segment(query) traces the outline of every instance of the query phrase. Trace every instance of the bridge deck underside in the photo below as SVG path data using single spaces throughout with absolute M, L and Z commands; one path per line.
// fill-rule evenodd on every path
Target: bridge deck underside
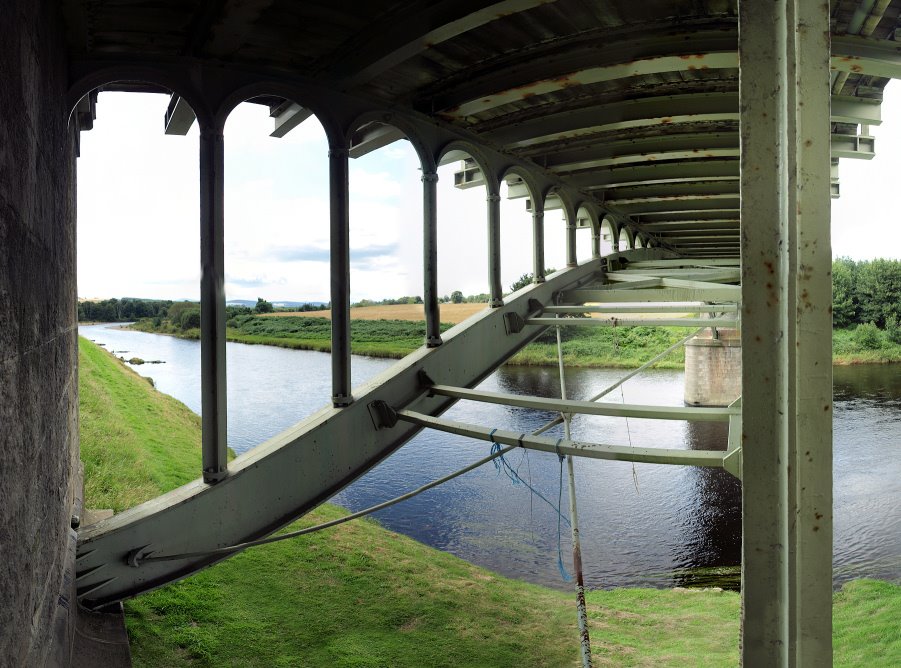
M 829 197 L 839 195 L 838 160 L 874 156 L 870 126 L 879 125 L 883 90 L 890 78 L 901 78 L 901 0 L 763 3 L 722 0 L 585 3 L 581 0 L 502 0 L 498 2 L 352 2 L 339 7 L 323 1 L 176 2 L 123 3 L 63 0 L 67 31 L 71 103 L 78 129 L 91 128 L 95 89 L 172 91 L 167 133 L 185 133 L 195 121 L 200 125 L 204 462 L 206 482 L 196 483 L 83 531 L 79 549 L 80 599 L 95 606 L 149 589 L 215 562 L 216 557 L 128 565 L 145 552 L 179 553 L 240 542 L 267 534 L 319 503 L 392 452 L 423 424 L 402 420 L 390 429 L 376 429 L 368 406 L 379 400 L 408 419 L 413 412 L 432 420 L 454 400 L 428 386 L 470 388 L 565 310 L 604 302 L 612 315 L 641 301 L 691 302 L 699 319 L 712 302 L 722 323 L 743 319 L 743 439 L 756 438 L 738 466 L 744 484 L 743 659 L 746 665 L 829 665 L 831 654 L 831 491 L 830 262 Z M 223 263 L 223 127 L 232 108 L 244 99 L 269 106 L 277 138 L 315 114 L 329 141 L 333 404 L 306 422 L 226 465 Z M 423 176 L 424 288 L 428 345 L 352 396 L 349 384 L 349 254 L 348 161 L 406 136 L 419 154 Z M 459 186 L 486 188 L 490 310 L 440 338 L 437 297 L 437 166 L 462 159 Z M 504 180 L 510 197 L 523 198 L 533 213 L 534 287 L 505 298 L 501 290 L 500 196 Z M 543 211 L 560 207 L 566 222 L 567 269 L 545 279 Z M 592 229 L 592 261 L 576 262 L 576 228 Z M 606 280 L 593 280 L 606 255 Z M 263 503 L 240 502 L 259 493 Z

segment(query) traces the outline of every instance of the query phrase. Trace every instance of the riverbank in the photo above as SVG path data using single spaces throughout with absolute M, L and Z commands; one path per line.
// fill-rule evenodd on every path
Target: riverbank
M 135 666 L 205 665 L 416 666 L 560 666 L 577 664 L 575 616 L 570 595 L 507 579 L 362 520 L 301 539 L 250 550 L 187 579 L 125 603 Z M 200 468 L 200 420 L 179 402 L 155 391 L 148 383 L 100 348 L 80 339 L 82 457 L 86 464 L 86 502 L 88 506 L 122 509 L 193 479 Z M 588 592 L 588 603 L 596 665 L 737 666 L 739 598 L 732 592 L 624 589 Z M 901 663 L 901 645 L 895 621 L 901 613 L 901 586 L 860 580 L 847 585 L 835 598 L 836 666 L 895 665 Z M 295 524 L 299 527 L 333 518 L 345 512 L 327 504 Z
M 564 329 L 563 354 L 565 363 L 572 367 L 595 368 L 634 368 L 646 362 L 663 350 L 691 333 L 692 327 L 637 327 L 615 328 L 586 327 Z M 330 320 L 319 317 L 283 315 L 279 317 L 259 316 L 241 316 L 231 319 L 226 330 L 227 340 L 241 343 L 269 345 L 293 349 L 331 352 Z M 401 358 L 421 346 L 425 333 L 424 322 L 411 320 L 382 320 L 360 319 L 351 321 L 351 349 L 354 354 L 383 358 Z M 884 363 L 901 363 L 901 344 L 893 342 L 881 333 L 865 337 L 850 329 L 833 331 L 833 365 L 844 365 Z M 555 334 L 550 330 L 511 358 L 506 364 L 534 366 L 553 366 L 558 363 Z M 199 339 L 199 329 L 191 328 L 184 330 L 165 321 L 157 323 L 150 319 L 135 322 L 130 328 L 150 333 L 166 334 L 188 339 Z M 680 369 L 684 367 L 684 350 L 679 348 L 657 364 L 657 368 Z M 454 325 L 445 322 L 441 327 L 444 332 Z

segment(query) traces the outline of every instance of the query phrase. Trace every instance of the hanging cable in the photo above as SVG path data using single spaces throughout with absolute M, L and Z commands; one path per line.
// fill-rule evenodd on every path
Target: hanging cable
M 592 660 L 587 618 L 587 611 L 584 593 L 584 580 L 582 566 L 580 533 L 579 529 L 573 457 L 570 454 L 567 458 L 569 490 L 569 501 L 572 536 L 573 566 L 576 580 L 577 612 L 580 635 L 580 651 L 583 668 L 592 668 Z M 556 326 L 556 331 L 561 392 L 561 399 L 566 402 L 567 396 L 562 348 L 562 339 L 560 327 Z M 561 526 L 558 518 L 558 565 L 565 582 L 572 579 L 565 570 L 563 566 L 561 544 Z M 562 411 L 561 416 L 564 422 L 564 437 L 571 441 L 571 425 L 572 415 Z M 560 467 L 558 505 L 562 503 L 563 471 L 563 456 L 558 452 Z
M 130 563 L 135 566 L 150 562 L 170 561 L 219 555 L 227 555 L 248 548 L 281 541 L 320 531 L 370 514 L 414 497 L 426 491 L 497 459 L 516 447 L 512 446 L 503 447 L 495 442 L 489 455 L 459 470 L 424 485 L 410 492 L 343 517 L 310 527 L 287 533 L 225 547 L 204 551 L 157 556 L 141 556 L 143 549 L 129 558 Z

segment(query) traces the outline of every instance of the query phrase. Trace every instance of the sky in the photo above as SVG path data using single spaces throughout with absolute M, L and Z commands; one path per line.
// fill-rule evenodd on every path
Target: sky
M 78 160 L 78 293 L 81 298 L 137 297 L 172 299 L 199 299 L 198 133 L 196 124 L 187 136 L 165 136 L 162 123 L 169 96 L 152 94 L 100 93 L 94 129 L 81 133 L 81 154 Z M 234 109 L 225 127 L 225 256 L 227 300 L 329 301 L 327 144 L 320 124 L 312 117 L 281 139 L 269 137 L 273 124 L 266 107 L 245 103 Z M 422 295 L 422 189 L 418 159 L 408 142 L 401 141 L 350 162 L 351 300 Z M 860 259 L 901 256 L 901 232 L 891 200 L 901 169 L 901 83 L 888 86 L 882 110 L 883 126 L 870 128 L 876 139 L 876 156 L 872 161 L 842 159 L 840 166 L 841 196 L 832 206 L 833 254 Z M 484 187 L 459 190 L 452 186 L 457 163 L 439 169 L 438 290 L 443 296 L 457 289 L 469 295 L 488 291 Z M 532 266 L 531 218 L 522 199 L 501 201 L 502 283 L 506 289 Z M 564 223 L 558 210 L 546 213 L 546 266 L 560 268 L 565 264 Z M 579 260 L 590 257 L 590 231 L 577 231 Z

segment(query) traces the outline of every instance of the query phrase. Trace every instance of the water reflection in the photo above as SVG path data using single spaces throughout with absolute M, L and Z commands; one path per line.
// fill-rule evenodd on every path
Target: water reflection
M 712 584 L 737 589 L 739 584 L 737 569 L 741 556 L 741 486 L 739 480 L 722 469 L 694 467 L 689 469 L 693 482 L 692 502 L 682 520 L 683 542 L 678 551 L 685 565 L 675 573 L 675 582 L 681 586 L 703 586 Z M 700 450 L 707 449 L 724 450 L 728 433 L 728 424 L 719 422 L 689 422 L 684 425 L 685 442 L 689 449 Z

